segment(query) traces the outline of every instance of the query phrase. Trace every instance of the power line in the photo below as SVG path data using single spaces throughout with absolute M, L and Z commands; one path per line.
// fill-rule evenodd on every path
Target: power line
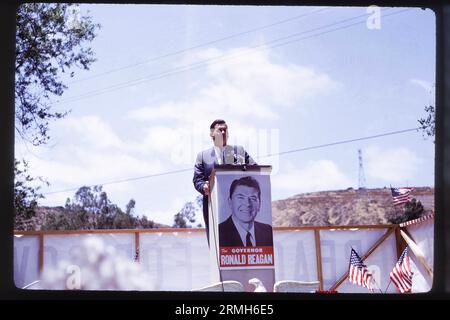
M 132 64 L 114 69 L 88 77 L 68 82 L 68 84 L 72 84 L 89 80 L 113 73 L 123 70 L 131 68 L 151 62 L 190 51 L 196 49 L 227 40 L 247 34 L 251 33 L 265 29 L 295 20 L 317 13 L 327 10 L 332 9 L 329 7 L 325 7 L 320 9 L 309 12 L 305 14 L 299 15 L 286 19 L 282 20 L 263 26 L 238 33 L 229 35 L 225 37 L 217 39 L 197 45 L 176 51 L 172 52 L 148 59 Z
M 210 63 L 214 63 L 221 62 L 229 59 L 233 59 L 252 52 L 258 50 L 278 47 L 302 40 L 319 36 L 328 33 L 351 27 L 366 22 L 364 21 L 359 21 L 355 23 L 319 33 L 270 46 L 267 44 L 278 42 L 296 36 L 332 26 L 338 24 L 359 18 L 368 16 L 366 14 L 347 19 L 328 25 L 309 30 L 303 32 L 297 33 L 281 38 L 270 41 L 264 44 L 255 46 L 232 55 L 228 55 L 226 54 L 198 62 L 190 65 L 174 68 L 163 72 L 132 80 L 100 89 L 94 90 L 83 95 L 71 97 L 54 103 L 55 104 L 59 104 L 64 102 L 69 103 L 88 98 L 94 96 L 117 90 L 134 85 L 154 80 L 156 80 L 187 71 L 206 66 Z M 386 17 L 401 13 L 411 9 L 406 9 L 383 15 Z M 215 62 L 210 61 L 220 59 Z
M 120 183 L 132 181 L 149 178 L 166 175 L 179 173 L 187 171 L 192 171 L 192 168 L 185 168 L 187 169 L 183 169 L 171 171 L 160 173 L 142 176 L 140 177 L 130 178 L 119 180 L 112 181 L 88 186 L 89 187 L 93 187 L 99 185 L 107 185 Z M 62 190 L 52 192 L 44 193 L 44 195 L 59 193 L 78 190 L 78 188 L 72 188 L 68 189 Z
M 140 82 L 145 82 L 155 80 L 183 72 L 206 66 L 212 61 L 217 60 L 216 63 L 227 59 L 239 57 L 242 53 L 246 54 L 258 50 L 265 49 L 265 47 L 270 48 L 267 44 L 278 42 L 284 40 L 307 33 L 322 29 L 363 17 L 367 17 L 367 14 L 363 14 L 352 18 L 342 20 L 334 23 L 300 32 L 287 36 L 273 40 L 261 45 L 257 45 L 247 49 L 242 50 L 236 55 L 223 54 L 219 56 L 203 60 L 193 64 L 169 69 L 163 72 L 131 80 L 103 88 L 91 91 L 79 96 L 70 97 L 56 103 L 68 102 L 72 102 L 87 98 L 112 91 L 115 91 L 129 86 L 136 85 Z M 298 41 L 303 39 L 297 39 L 293 41 Z M 257 49 L 261 47 L 264 48 Z
M 316 149 L 332 146 L 342 144 L 354 142 L 358 141 L 372 139 L 387 136 L 392 135 L 414 131 L 421 129 L 421 127 L 416 127 L 418 128 L 414 128 L 397 131 L 390 132 L 376 135 L 359 138 L 347 140 L 336 142 L 325 144 L 297 149 L 292 150 L 278 153 L 276 154 L 269 154 L 259 158 L 269 157 L 277 155 L 281 155 L 298 152 Z
M 267 155 L 258 157 L 255 159 L 259 159 L 276 156 L 299 152 L 316 149 L 332 146 L 354 142 L 359 141 L 372 139 L 382 137 L 404 133 L 414 131 L 418 131 L 422 127 L 416 127 L 418 128 L 413 128 L 385 133 L 364 137 L 354 139 L 346 140 L 330 143 L 314 146 L 291 150 Z M 133 181 L 161 176 L 179 173 L 183 172 L 192 171 L 192 167 L 188 168 L 170 171 L 154 174 L 137 177 L 111 181 L 103 183 L 95 184 L 87 187 L 93 187 L 99 185 L 107 185 Z M 61 193 L 78 190 L 80 188 L 71 188 L 67 189 L 44 193 L 42 195 L 47 195 L 52 194 Z

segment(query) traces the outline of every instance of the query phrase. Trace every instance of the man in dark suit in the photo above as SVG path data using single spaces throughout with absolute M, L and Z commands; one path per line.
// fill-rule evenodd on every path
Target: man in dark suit
M 261 202 L 261 194 L 260 187 L 257 181 L 249 175 L 233 181 L 230 187 L 229 197 L 228 201 L 231 209 L 231 216 L 223 222 L 219 224 L 219 240 L 220 246 L 273 246 L 272 228 L 271 225 L 258 222 L 255 219 L 260 210 Z
M 210 191 L 209 186 L 209 177 L 216 164 L 256 165 L 256 163 L 247 153 L 242 146 L 231 146 L 227 145 L 228 135 L 228 128 L 226 123 L 223 119 L 219 119 L 212 122 L 210 126 L 210 136 L 214 143 L 213 147 L 198 153 L 194 169 L 193 182 L 195 189 L 203 195 L 203 215 L 205 223 L 207 239 L 209 245 L 209 233 L 208 210 L 208 196 Z

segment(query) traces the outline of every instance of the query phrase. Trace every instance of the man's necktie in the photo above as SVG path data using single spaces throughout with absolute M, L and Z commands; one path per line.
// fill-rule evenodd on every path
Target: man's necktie
M 251 237 L 251 236 L 250 232 L 247 232 L 246 241 L 246 246 L 252 246 Z
M 223 148 L 222 153 L 222 164 L 226 164 L 225 161 L 225 148 Z

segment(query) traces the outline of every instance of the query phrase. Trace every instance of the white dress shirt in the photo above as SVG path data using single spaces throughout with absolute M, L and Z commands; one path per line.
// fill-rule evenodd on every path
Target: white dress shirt
M 218 160 L 218 164 L 221 165 L 223 164 L 223 153 L 225 149 L 225 147 L 222 148 L 215 146 L 214 147 L 216 157 Z
M 236 228 L 238 231 L 241 238 L 243 244 L 246 245 L 246 242 L 247 232 L 250 232 L 251 236 L 250 239 L 253 247 L 254 245 L 255 247 L 255 237 L 254 222 L 252 225 L 251 229 L 249 230 L 244 229 L 239 222 L 239 220 L 238 222 L 232 214 L 232 218 L 234 225 L 235 223 Z

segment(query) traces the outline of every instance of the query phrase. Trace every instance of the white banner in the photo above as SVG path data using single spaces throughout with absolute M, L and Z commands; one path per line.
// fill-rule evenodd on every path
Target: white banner
M 275 277 L 276 281 L 285 280 L 314 281 L 318 281 L 315 241 L 314 230 L 296 230 L 294 231 L 274 231 L 275 272 Z
M 372 274 L 375 281 L 374 289 L 374 293 L 383 293 L 387 290 L 388 293 L 395 293 L 396 291 L 394 284 L 389 285 L 390 279 L 389 275 L 397 260 L 397 255 L 395 234 L 393 232 L 364 262 L 368 269 Z M 370 293 L 369 289 L 350 283 L 347 279 L 337 288 L 337 292 L 356 293 Z M 350 252 L 346 253 L 346 269 L 341 271 L 345 273 L 348 269 L 349 258 Z M 380 229 L 378 236 L 381 237 L 387 230 L 385 229 Z M 355 250 L 360 253 L 365 253 L 367 249 L 360 251 L 354 246 Z M 341 260 L 338 264 L 341 266 L 345 263 Z M 369 243 L 364 244 L 360 244 L 364 247 Z
M 69 260 L 73 251 L 79 247 L 80 247 L 82 240 L 88 237 L 95 237 L 101 239 L 105 245 L 114 247 L 118 252 L 131 260 L 134 256 L 135 250 L 134 234 L 124 234 L 102 233 L 96 234 L 75 234 L 53 235 L 45 235 L 44 240 L 44 269 L 50 267 L 56 267 L 58 262 L 64 260 Z
M 211 281 L 209 251 L 204 230 L 172 232 L 160 231 L 143 232 L 139 233 L 140 263 L 144 270 L 150 274 L 155 290 L 162 291 L 188 291 L 210 285 Z M 387 232 L 387 228 L 375 228 L 369 229 L 360 228 L 356 229 L 320 229 L 321 261 L 324 291 L 329 289 L 348 271 L 350 250 L 351 246 L 362 256 Z M 314 229 L 300 229 L 294 230 L 274 230 L 275 275 L 276 281 L 285 280 L 316 281 L 320 279 L 318 272 Z M 112 233 L 78 234 L 65 233 L 44 235 L 43 270 L 55 266 L 60 261 L 69 259 L 72 251 L 87 237 L 97 237 L 103 240 L 105 244 L 113 246 L 119 253 L 131 261 L 135 259 L 135 233 Z M 14 279 L 17 287 L 23 287 L 39 278 L 39 235 L 16 235 L 14 243 Z M 378 287 L 384 292 L 389 283 L 389 274 L 397 260 L 397 251 L 394 233 L 392 233 L 364 262 L 373 273 Z M 432 267 L 433 240 L 430 228 L 433 223 L 423 225 L 424 230 L 418 225 L 410 232 L 426 254 L 427 259 Z M 431 287 L 431 278 L 425 274 L 425 270 L 415 258 L 410 249 L 413 272 L 413 292 L 427 292 Z M 350 283 L 346 280 L 336 288 L 338 292 L 369 293 L 367 289 Z M 395 286 L 391 283 L 388 292 L 396 292 Z
M 184 291 L 205 286 L 210 284 L 210 269 L 209 252 L 204 229 L 199 232 L 162 232 L 142 233 L 140 236 L 140 247 L 141 263 L 145 269 L 152 275 L 155 286 L 155 290 L 164 291 Z
M 14 235 L 14 254 L 13 258 L 14 270 L 14 281 L 17 288 L 22 288 L 26 285 L 31 283 L 39 279 L 38 252 L 39 254 L 39 236 L 28 236 Z
M 386 233 L 387 229 L 365 229 L 343 230 L 334 229 L 336 230 L 320 230 L 323 279 L 324 289 L 330 289 L 339 279 L 342 275 L 348 271 L 351 248 L 355 249 L 357 253 L 361 256 L 370 249 L 373 244 Z M 360 289 L 356 285 L 353 292 L 360 292 Z
M 430 219 L 419 223 L 407 226 L 406 228 L 423 254 L 427 267 L 419 260 L 414 253 L 413 250 L 409 250 L 412 272 L 413 270 L 412 292 L 426 292 L 431 289 L 433 280 L 432 276 L 428 273 L 427 268 L 433 270 L 434 252 L 433 239 L 434 241 L 434 219 Z

